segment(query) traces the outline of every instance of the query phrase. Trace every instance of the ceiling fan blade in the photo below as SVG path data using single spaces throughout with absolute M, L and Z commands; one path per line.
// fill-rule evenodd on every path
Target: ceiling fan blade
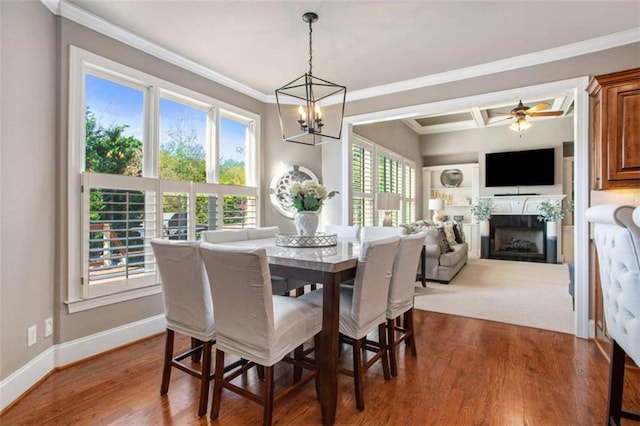
M 533 117 L 555 116 L 559 116 L 564 114 L 564 112 L 562 111 L 548 111 L 544 112 L 540 112 L 526 113 L 529 115 Z
M 545 102 L 542 102 L 530 108 L 525 111 L 528 114 L 534 112 L 536 112 L 550 107 L 550 104 Z

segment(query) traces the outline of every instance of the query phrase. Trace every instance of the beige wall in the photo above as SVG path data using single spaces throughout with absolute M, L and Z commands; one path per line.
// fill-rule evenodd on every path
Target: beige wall
M 66 342 L 160 313 L 162 309 L 159 296 L 148 297 L 69 315 L 63 302 L 67 298 L 66 219 L 66 195 L 68 56 L 71 44 L 172 82 L 262 115 L 262 147 L 261 151 L 263 187 L 261 201 L 264 225 L 280 225 L 283 230 L 293 230 L 292 222 L 282 217 L 270 206 L 266 186 L 280 165 L 302 164 L 320 175 L 323 167 L 322 149 L 283 143 L 280 139 L 275 105 L 266 106 L 257 101 L 61 18 L 55 18 L 39 1 L 9 2 L 1 1 L 0 6 L 1 55 L 0 72 L 0 119 L 1 123 L 0 174 L 0 232 L 1 236 L 0 281 L 0 380 L 5 378 L 54 344 Z M 347 116 L 501 90 L 640 66 L 640 43 L 549 64 L 406 92 L 353 102 L 347 106 Z M 37 323 L 40 338 L 35 346 L 26 349 L 27 327 Z M 56 320 L 54 338 L 42 339 L 44 319 L 51 316 Z M 343 158 L 331 158 L 337 168 Z
M 54 315 L 54 289 L 56 265 L 56 236 L 55 227 L 57 216 L 56 177 L 56 65 L 57 61 L 55 40 L 56 20 L 39 2 L 1 2 L 0 6 L 1 74 L 0 116 L 1 200 L 0 206 L 1 240 L 0 273 L 0 380 L 4 378 L 53 344 L 53 337 L 43 338 L 44 320 Z M 37 345 L 27 348 L 27 328 L 32 325 L 39 327 Z

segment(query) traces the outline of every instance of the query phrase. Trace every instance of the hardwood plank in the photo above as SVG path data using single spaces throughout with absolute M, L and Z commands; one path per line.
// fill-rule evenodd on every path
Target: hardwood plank
M 594 343 L 566 334 L 417 310 L 414 315 L 418 357 L 414 359 L 405 345 L 400 345 L 397 377 L 385 383 L 379 362 L 368 370 L 363 379 L 366 397 L 366 409 L 361 413 L 355 408 L 353 378 L 339 375 L 336 425 L 409 425 L 498 424 L 502 425 L 603 424 L 606 414 L 608 364 Z M 211 424 L 207 417 L 197 418 L 199 382 L 194 378 L 174 369 L 167 396 L 160 396 L 164 336 L 158 336 L 56 372 L 0 416 L 0 425 L 132 425 L 172 424 L 189 425 Z M 312 381 L 274 406 L 273 424 L 321 424 L 321 415 Z M 261 406 L 224 390 L 218 424 L 260 424 L 263 419 Z M 640 370 L 628 370 L 623 403 L 627 410 L 640 411 Z M 274 374 L 276 388 L 289 384 L 292 378 L 290 365 L 278 365 Z M 263 386 L 253 371 L 237 379 L 256 391 Z M 190 347 L 190 340 L 176 338 L 176 351 Z M 350 351 L 344 350 L 340 365 L 351 365 Z M 635 424 L 623 419 L 625 425 Z

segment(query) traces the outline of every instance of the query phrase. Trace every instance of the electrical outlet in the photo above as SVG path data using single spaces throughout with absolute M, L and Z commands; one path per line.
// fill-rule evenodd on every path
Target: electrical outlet
M 45 320 L 45 328 L 44 337 L 48 337 L 52 335 L 53 331 L 53 319 L 54 318 L 50 317 Z
M 37 325 L 34 325 L 28 328 L 28 347 L 32 346 L 33 345 L 37 342 Z

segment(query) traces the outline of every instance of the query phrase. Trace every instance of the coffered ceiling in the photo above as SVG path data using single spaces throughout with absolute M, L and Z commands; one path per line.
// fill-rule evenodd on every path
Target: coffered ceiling
M 514 103 L 472 107 L 474 108 L 442 114 L 415 117 L 404 119 L 404 123 L 421 135 L 447 132 L 461 130 L 475 129 L 493 126 L 510 125 L 514 122 L 514 117 L 505 114 L 517 106 L 517 101 Z M 539 98 L 522 99 L 524 106 L 533 107 L 542 102 L 551 105 L 541 111 L 562 111 L 562 115 L 555 117 L 525 117 L 528 122 L 533 123 L 537 121 L 565 117 L 573 112 L 573 93 L 561 93 L 554 96 L 547 96 Z

